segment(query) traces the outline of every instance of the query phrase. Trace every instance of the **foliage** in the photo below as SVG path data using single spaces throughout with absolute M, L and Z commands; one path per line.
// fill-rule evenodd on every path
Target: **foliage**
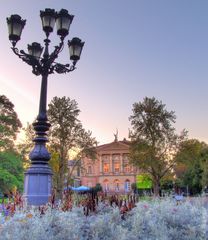
M 201 183 L 203 188 L 207 188 L 208 186 L 208 147 L 206 144 L 206 147 L 202 149 L 201 154 L 201 165 L 202 171 L 203 169 Z
M 22 191 L 23 185 L 23 171 L 22 160 L 19 154 L 13 151 L 8 151 L 10 152 L 0 152 L 0 192 L 7 193 L 9 193 L 15 187 L 16 187 L 21 191 Z
M 0 150 L 4 150 L 6 149 L 13 148 L 14 146 L 14 140 L 16 139 L 16 135 L 21 127 L 22 126 L 20 121 L 18 118 L 17 114 L 14 109 L 14 104 L 4 95 L 0 95 Z
M 138 240 L 136 239 L 159 240 L 204 240 L 208 238 L 208 226 L 207 217 L 208 211 L 206 207 L 207 202 L 204 202 L 204 199 L 198 197 L 198 199 L 187 201 L 177 205 L 174 199 L 169 199 L 153 201 L 140 201 L 134 209 L 125 216 L 125 220 L 122 220 L 118 208 L 114 208 L 100 203 L 96 215 L 91 215 L 87 217 L 83 216 L 82 208 L 74 207 L 72 211 L 64 212 L 49 209 L 45 215 L 41 215 L 35 208 L 28 211 L 16 213 L 13 218 L 7 219 L 0 215 L 1 232 L 0 239 L 8 240 L 13 240 L 20 239 L 24 240 L 29 239 L 52 240 L 61 239 L 68 239 L 73 240 L 77 239 L 88 240 L 108 240 L 112 239 L 119 240 Z
M 22 157 L 23 161 L 23 165 L 25 169 L 29 167 L 30 163 L 29 154 L 33 147 L 34 147 L 34 143 L 33 140 L 35 137 L 35 132 L 33 128 L 33 125 L 29 123 L 27 123 L 26 127 L 25 127 L 22 129 L 24 134 L 24 140 L 17 145 L 18 150 L 20 153 Z
M 137 182 L 137 188 L 140 189 L 151 189 L 152 187 L 152 181 L 149 175 L 147 174 L 140 174 L 139 176 L 138 174 L 136 178 Z
M 93 191 L 96 193 L 97 193 L 102 191 L 102 187 L 100 183 L 97 183 L 95 187 L 93 187 Z
M 181 184 L 184 186 L 188 186 L 191 193 L 192 194 L 200 193 L 202 189 L 202 187 L 207 185 L 208 181 L 207 175 L 207 167 L 208 155 L 206 154 L 208 151 L 208 145 L 195 139 L 190 139 L 181 143 L 179 150 L 175 158 L 177 162 L 177 165 L 175 169 L 177 177 L 181 180 Z
M 145 97 L 143 102 L 135 103 L 133 105 L 133 113 L 129 118 L 131 122 L 132 128 L 130 135 L 131 141 L 132 143 L 130 147 L 130 162 L 137 167 L 147 173 L 149 173 L 152 179 L 154 187 L 154 194 L 157 195 L 159 194 L 159 188 L 161 179 L 168 174 L 169 174 L 175 163 L 174 160 L 174 156 L 180 144 L 186 137 L 186 132 L 184 131 L 179 135 L 176 134 L 173 125 L 176 119 L 175 113 L 172 111 L 167 111 L 164 104 L 160 101 L 156 100 L 154 97 L 152 98 Z
M 76 101 L 69 98 L 64 97 L 60 98 L 55 96 L 49 104 L 48 114 L 48 118 L 51 125 L 49 133 L 50 141 L 50 148 L 52 151 L 52 169 L 54 164 L 56 169 L 54 176 L 54 184 L 60 194 L 63 189 L 64 181 L 64 176 L 66 176 L 68 167 L 68 154 L 70 149 L 77 149 L 78 153 L 75 159 L 80 159 L 84 155 L 95 156 L 95 151 L 94 147 L 96 144 L 96 140 L 91 137 L 91 132 L 85 130 L 82 125 L 78 117 L 80 111 L 78 105 Z M 71 176 L 68 176 L 69 181 Z

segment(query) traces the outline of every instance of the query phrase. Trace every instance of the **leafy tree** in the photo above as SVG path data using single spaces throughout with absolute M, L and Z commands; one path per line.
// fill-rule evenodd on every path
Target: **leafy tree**
M 201 183 L 203 188 L 207 188 L 208 186 L 208 146 L 207 144 L 205 148 L 203 148 L 203 150 L 201 152 L 201 167 L 203 171 L 202 174 L 202 181 Z
M 13 103 L 4 95 L 0 95 L 0 149 L 1 151 L 6 149 L 13 148 L 14 146 L 14 141 L 18 132 L 22 125 L 21 124 L 20 120 L 19 120 L 16 112 L 15 112 Z
M 0 152 L 0 192 L 7 194 L 12 191 L 13 188 L 17 186 L 18 190 L 22 191 L 23 187 L 23 169 L 21 156 L 18 153 L 11 150 L 10 151 Z
M 96 193 L 101 192 L 102 191 L 102 187 L 100 183 L 97 183 L 95 187 L 92 188 L 93 192 Z
M 25 169 L 29 167 L 30 162 L 29 155 L 30 152 L 34 146 L 33 140 L 35 137 L 35 133 L 33 127 L 33 125 L 29 123 L 27 123 L 26 127 L 25 127 L 22 129 L 24 134 L 24 140 L 17 145 L 17 148 L 21 155 L 23 160 L 23 165 Z
M 193 194 L 200 193 L 204 184 L 205 187 L 207 184 L 207 175 L 208 149 L 208 145 L 195 139 L 190 139 L 181 143 L 179 150 L 175 158 L 177 162 L 176 169 L 175 167 L 176 175 L 181 182 L 181 185 L 186 186 L 188 186 L 191 193 Z M 180 171 L 182 166 L 183 166 L 183 171 Z
M 152 98 L 145 97 L 143 102 L 133 103 L 133 113 L 129 119 L 131 121 L 132 129 L 130 132 L 131 143 L 130 150 L 130 161 L 132 164 L 145 172 L 149 173 L 153 181 L 154 195 L 157 196 L 159 195 L 160 186 L 160 182 L 163 177 L 169 174 L 175 163 L 174 156 L 181 142 L 186 137 L 186 132 L 184 131 L 179 135 L 176 134 L 173 125 L 176 119 L 175 113 L 172 111 L 167 111 L 164 104 L 160 101 L 156 100 L 154 97 Z
M 91 137 L 91 132 L 85 130 L 82 125 L 78 117 L 80 111 L 78 105 L 76 101 L 66 97 L 58 98 L 60 97 L 54 97 L 49 105 L 48 113 L 48 117 L 51 127 L 49 131 L 50 143 L 50 148 L 52 151 L 52 158 L 51 162 L 52 166 L 54 165 L 57 171 L 55 171 L 54 178 L 55 188 L 56 186 L 59 196 L 63 189 L 65 179 L 68 178 L 70 180 L 69 175 L 67 178 L 68 170 L 68 164 L 69 156 L 68 154 L 70 149 L 76 149 L 78 153 L 76 159 L 80 159 L 82 155 L 95 156 L 95 151 L 94 147 L 97 143 L 95 139 Z

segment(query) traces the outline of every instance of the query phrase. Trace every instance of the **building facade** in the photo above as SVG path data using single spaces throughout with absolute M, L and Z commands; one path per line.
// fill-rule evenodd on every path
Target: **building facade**
M 84 170 L 81 171 L 81 184 L 90 187 L 94 187 L 97 183 L 101 184 L 103 191 L 111 193 L 127 193 L 131 191 L 131 184 L 136 182 L 136 178 L 137 170 L 129 164 L 129 148 L 130 142 L 124 139 L 123 141 L 118 141 L 116 138 L 115 141 L 108 144 L 101 145 L 96 148 L 97 154 L 97 159 L 93 160 L 86 158 L 82 159 L 82 166 Z

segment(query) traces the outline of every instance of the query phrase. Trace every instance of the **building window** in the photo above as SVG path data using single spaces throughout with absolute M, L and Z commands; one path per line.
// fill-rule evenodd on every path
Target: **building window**
M 126 192 L 130 192 L 131 187 L 130 183 L 131 182 L 127 179 L 124 184 L 125 193 Z
M 118 161 L 114 162 L 114 171 L 115 173 L 119 173 L 120 171 L 120 162 L 116 162 Z
M 109 191 L 109 182 L 106 178 L 106 180 L 104 180 L 104 191 L 107 192 Z
M 119 192 L 119 180 L 116 179 L 114 182 L 115 192 Z
M 110 168 L 109 163 L 104 163 L 103 167 L 104 173 L 108 173 Z
M 131 170 L 131 168 L 129 164 L 128 160 L 124 160 L 124 171 L 125 173 L 129 173 Z
M 92 174 L 92 166 L 88 166 L 88 172 L 87 170 L 88 174 Z

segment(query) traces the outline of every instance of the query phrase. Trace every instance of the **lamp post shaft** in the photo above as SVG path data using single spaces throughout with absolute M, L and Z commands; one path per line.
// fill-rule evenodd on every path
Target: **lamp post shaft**
M 37 119 L 40 120 L 45 120 L 47 121 L 46 107 L 47 105 L 47 85 L 48 79 L 48 75 L 47 73 L 42 75 L 41 89 L 40 96 L 39 109 L 39 113 Z
M 47 82 L 48 74 L 43 74 L 42 77 L 41 90 L 40 94 L 39 113 L 36 120 L 33 124 L 36 135 L 34 139 L 35 145 L 33 149 L 30 153 L 29 157 L 31 161 L 31 165 L 25 174 L 25 181 L 24 194 L 27 200 L 27 203 L 31 205 L 42 205 L 48 202 L 51 195 L 52 170 L 48 164 L 51 156 L 46 147 L 46 142 L 48 141 L 46 132 L 49 130 L 50 126 L 47 119 L 46 104 L 47 106 Z

